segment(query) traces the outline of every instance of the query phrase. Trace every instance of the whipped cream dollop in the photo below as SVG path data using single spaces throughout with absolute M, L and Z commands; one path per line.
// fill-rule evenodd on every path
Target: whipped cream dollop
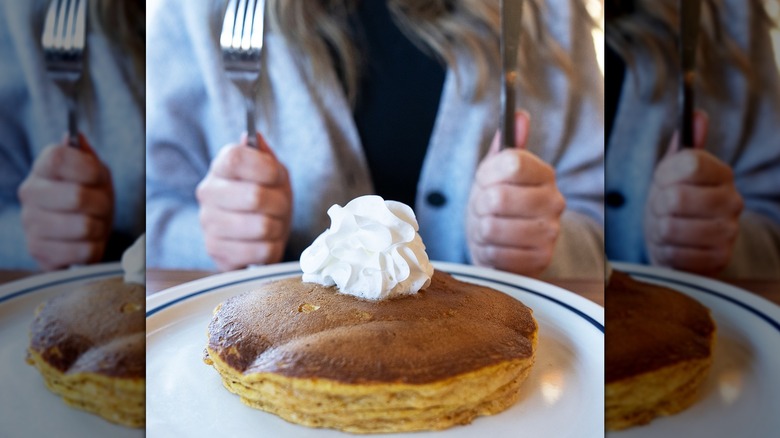
M 124 282 L 145 285 L 145 234 L 142 234 L 123 254 L 121 260 L 122 269 L 124 270 Z
M 304 282 L 318 283 L 327 286 L 336 285 L 340 292 L 371 300 L 378 300 L 398 296 L 414 294 L 429 286 L 434 270 L 425 251 L 425 247 L 418 232 L 419 227 L 413 210 L 403 203 L 385 200 L 378 196 L 370 195 L 356 198 L 343 207 L 334 204 L 327 212 L 331 219 L 331 226 L 316 239 L 302 254 L 300 260 Z

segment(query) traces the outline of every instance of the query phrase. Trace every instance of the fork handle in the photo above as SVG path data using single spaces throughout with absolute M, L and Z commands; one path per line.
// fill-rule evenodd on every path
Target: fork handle
M 250 93 L 246 96 L 247 118 L 247 145 L 252 148 L 257 148 L 257 133 L 255 125 L 255 102 Z
M 69 146 L 76 148 L 80 147 L 78 135 L 78 125 L 77 114 L 74 105 L 70 104 L 68 110 L 68 142 Z

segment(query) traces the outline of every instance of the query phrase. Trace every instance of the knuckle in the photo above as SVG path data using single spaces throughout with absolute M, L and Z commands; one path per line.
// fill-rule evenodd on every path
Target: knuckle
M 253 210 L 258 210 L 264 206 L 267 202 L 268 195 L 266 190 L 262 186 L 258 184 L 254 184 L 251 189 L 249 194 L 250 196 L 250 208 Z
M 33 189 L 32 184 L 32 179 L 29 177 L 22 182 L 17 191 L 17 195 L 19 199 L 22 204 L 27 203 L 32 197 L 32 193 Z
M 43 150 L 39 158 L 39 162 L 47 169 L 58 169 L 65 163 L 66 159 L 67 148 L 57 145 L 50 145 Z
M 671 218 L 667 217 L 662 217 L 657 219 L 656 224 L 657 236 L 659 240 L 663 242 L 671 240 L 675 234 L 675 227 Z
M 678 187 L 673 187 L 666 191 L 666 201 L 667 211 L 674 212 L 680 211 L 682 206 L 685 205 L 685 199 L 686 197 L 683 190 Z
M 497 249 L 493 246 L 488 245 L 486 246 L 479 246 L 478 251 L 480 255 L 480 259 L 483 265 L 490 266 L 495 266 L 497 258 Z
M 242 159 L 240 146 L 234 145 L 223 148 L 222 163 L 229 169 L 234 169 L 242 163 Z
M 205 178 L 200 181 L 196 187 L 195 194 L 197 201 L 202 205 L 207 199 L 208 191 L 210 183 L 211 176 L 207 175 Z
M 486 217 L 480 220 L 479 235 L 481 241 L 485 241 L 489 240 L 492 236 L 496 234 L 498 226 L 497 221 L 494 217 Z
M 548 241 L 552 242 L 556 241 L 560 233 L 561 225 L 560 227 L 560 222 L 556 220 L 557 221 L 548 221 L 547 224 L 548 231 L 547 234 Z
M 93 242 L 88 244 L 85 252 L 87 261 L 91 263 L 99 261 L 101 259 L 103 252 L 103 244 Z
M 484 195 L 486 199 L 487 214 L 497 214 L 501 212 L 503 207 L 508 204 L 508 194 L 506 189 L 502 186 L 492 186 L 485 189 Z
M 255 240 L 260 240 L 267 239 L 271 237 L 272 233 L 271 234 L 272 225 L 270 219 L 263 215 L 257 215 L 253 221 L 253 227 L 252 234 Z
M 552 198 L 552 208 L 555 215 L 558 216 L 562 214 L 566 207 L 566 202 L 565 198 L 559 190 L 555 187 L 555 194 Z
M 71 201 L 69 204 L 70 210 L 83 210 L 89 206 L 90 202 L 87 190 L 85 190 L 83 186 L 78 185 L 70 189 L 69 191 L 71 194 Z
M 734 188 L 734 193 L 733 210 L 736 215 L 739 215 L 743 211 L 745 204 L 743 197 Z
M 552 246 L 545 246 L 539 250 L 537 267 L 539 271 L 542 271 L 548 267 L 552 260 L 554 251 Z

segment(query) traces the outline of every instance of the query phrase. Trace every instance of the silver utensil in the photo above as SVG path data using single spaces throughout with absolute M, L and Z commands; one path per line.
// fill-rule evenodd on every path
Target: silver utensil
M 679 83 L 679 114 L 680 146 L 684 148 L 691 148 L 694 144 L 693 122 L 694 102 L 694 86 L 696 75 L 695 69 L 696 59 L 696 52 L 700 23 L 701 0 L 680 0 L 680 35 L 679 50 L 681 66 L 681 75 Z
M 248 143 L 250 147 L 257 147 L 255 123 L 255 89 L 259 76 L 261 65 L 261 56 L 263 44 L 265 0 L 229 0 L 224 18 L 220 40 L 224 65 L 228 77 L 241 91 L 245 98 L 247 115 L 247 131 Z
M 77 85 L 82 75 L 86 36 L 86 18 L 87 0 L 51 0 L 46 15 L 41 41 L 43 49 L 47 74 L 58 86 L 66 96 L 68 108 L 68 141 L 71 146 L 78 147 L 78 123 L 76 110 L 77 94 Z
M 501 0 L 500 10 L 501 26 L 500 48 L 502 59 L 502 76 L 501 113 L 501 149 L 515 147 L 515 121 L 516 87 L 518 79 L 518 56 L 522 19 L 523 0 Z

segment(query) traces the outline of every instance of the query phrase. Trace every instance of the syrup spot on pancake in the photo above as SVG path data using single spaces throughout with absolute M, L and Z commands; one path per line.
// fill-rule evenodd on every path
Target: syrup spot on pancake
M 301 304 L 298 308 L 298 312 L 307 313 L 309 313 L 317 310 L 321 307 L 318 305 L 307 303 L 303 303 L 305 304 Z
M 141 310 L 141 303 L 129 302 L 124 304 L 123 304 L 120 310 L 123 313 L 133 313 Z

